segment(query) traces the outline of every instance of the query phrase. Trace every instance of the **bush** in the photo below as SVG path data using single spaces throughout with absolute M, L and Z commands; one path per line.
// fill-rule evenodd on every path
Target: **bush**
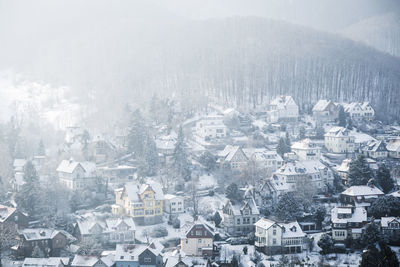
M 176 218 L 172 221 L 172 225 L 174 229 L 179 229 L 180 227 L 180 220 L 177 218 Z
M 155 238 L 159 238 L 163 237 L 168 236 L 168 231 L 165 226 L 158 226 L 157 228 L 156 226 L 150 234 L 151 237 Z

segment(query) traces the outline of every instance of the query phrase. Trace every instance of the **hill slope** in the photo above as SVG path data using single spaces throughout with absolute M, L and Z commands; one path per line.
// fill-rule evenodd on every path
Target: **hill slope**
M 362 42 L 381 51 L 386 52 L 392 55 L 400 57 L 400 14 L 394 13 L 388 13 L 381 15 L 372 17 L 361 21 L 348 27 L 341 32 L 346 37 L 356 41 Z

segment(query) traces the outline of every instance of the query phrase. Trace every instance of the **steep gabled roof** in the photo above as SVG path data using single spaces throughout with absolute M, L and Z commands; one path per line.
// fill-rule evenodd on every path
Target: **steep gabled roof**
M 0 204 L 0 221 L 1 223 L 5 221 L 15 212 L 16 212 L 16 208 L 5 206 Z
M 384 193 L 379 189 L 377 187 L 364 185 L 361 185 L 357 186 L 352 186 L 348 188 L 340 194 L 351 196 L 363 196 L 380 195 L 384 195 Z
M 312 111 L 315 112 L 319 112 L 326 111 L 326 110 L 329 106 L 331 103 L 335 105 L 331 100 L 319 100 L 313 108 Z

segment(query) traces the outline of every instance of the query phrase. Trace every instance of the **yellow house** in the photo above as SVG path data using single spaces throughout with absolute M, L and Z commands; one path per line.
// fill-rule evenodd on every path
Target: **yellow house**
M 156 182 L 148 182 L 144 184 L 140 184 L 133 182 L 127 184 L 123 187 L 115 190 L 116 203 L 112 208 L 113 213 L 116 215 L 132 216 L 136 223 L 148 225 L 162 222 L 163 208 L 164 196 L 161 185 Z

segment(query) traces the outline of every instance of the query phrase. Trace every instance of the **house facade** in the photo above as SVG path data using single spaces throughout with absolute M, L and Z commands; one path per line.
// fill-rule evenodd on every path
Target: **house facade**
M 226 232 L 232 236 L 247 236 L 249 233 L 254 232 L 254 225 L 261 215 L 256 205 L 254 198 L 249 194 L 244 197 L 243 201 L 237 203 L 233 203 L 229 199 L 222 209 L 223 215 L 223 225 Z
M 15 208 L 3 205 L 0 205 L 0 230 L 5 229 L 12 229 L 16 233 L 17 231 L 25 228 L 28 227 L 28 216 L 23 213 L 19 211 Z
M 67 160 L 63 160 L 59 165 L 57 169 L 58 177 L 61 184 L 72 190 L 77 190 L 92 186 L 94 184 L 96 177 L 96 168 L 95 163 L 91 162 L 78 162 L 72 159 Z
M 352 103 L 347 103 L 343 104 L 344 110 L 347 114 L 348 113 L 352 120 L 359 121 L 364 119 L 367 120 L 371 120 L 373 119 L 375 115 L 375 111 L 374 110 L 369 102 L 360 102 L 362 103 L 356 102 L 350 102 Z
M 308 138 L 301 141 L 293 143 L 291 147 L 292 152 L 296 154 L 298 160 L 302 161 L 319 160 L 321 156 L 321 147 L 318 146 L 309 139 Z
M 384 142 L 380 140 L 381 141 L 372 141 L 370 142 L 365 146 L 361 149 L 363 154 L 367 157 L 369 157 L 375 159 L 382 159 L 388 157 L 388 151 Z
M 154 242 L 149 244 L 118 244 L 116 247 L 115 255 L 114 259 L 115 263 L 115 267 L 138 267 L 142 266 L 151 267 L 163 267 L 163 256 L 162 251 L 164 248 L 159 242 Z
M 182 213 L 185 211 L 184 204 L 184 199 L 182 196 L 178 196 L 170 194 L 167 194 L 163 197 L 165 197 L 164 204 L 164 211 L 169 214 L 177 214 Z
M 299 107 L 291 96 L 280 96 L 271 101 L 269 108 L 268 115 L 270 122 L 277 122 L 282 120 L 289 121 L 297 121 L 299 116 Z
M 349 153 L 354 153 L 355 149 L 355 137 L 351 135 L 350 131 L 347 129 L 343 127 L 332 127 L 325 135 L 325 146 L 329 152 L 334 153 L 346 154 Z
M 210 115 L 203 118 L 196 123 L 196 134 L 203 139 L 209 139 L 222 138 L 226 137 L 227 133 L 227 128 L 223 122 L 224 116 L 220 115 Z
M 386 148 L 388 151 L 388 156 L 392 158 L 399 159 L 400 159 L 400 139 L 393 139 L 395 140 L 391 140 L 387 143 Z
M 218 156 L 218 160 L 221 165 L 226 163 L 230 164 L 232 170 L 237 171 L 244 169 L 247 165 L 248 161 L 248 158 L 240 146 L 237 146 L 227 145 L 224 149 L 223 151 L 219 152 Z
M 380 221 L 380 225 L 382 233 L 387 238 L 390 243 L 395 244 L 399 244 L 400 242 L 400 218 L 398 217 L 382 217 Z
M 361 237 L 364 227 L 367 222 L 367 212 L 364 207 L 344 206 L 342 207 L 336 207 L 331 210 L 332 239 L 335 241 L 342 242 L 346 240 L 350 236 L 354 239 L 358 239 Z
M 244 148 L 243 150 L 248 159 L 255 162 L 256 163 L 258 168 L 262 169 L 268 176 L 268 174 L 272 174 L 274 172 L 283 165 L 284 161 L 280 155 L 274 150 L 269 150 L 261 148 Z
M 149 182 L 144 184 L 140 184 L 135 182 L 125 184 L 124 188 L 115 189 L 116 204 L 112 206 L 112 210 L 113 214 L 121 216 L 128 216 L 133 218 L 137 224 L 141 225 L 146 224 L 144 225 L 154 224 L 162 222 L 163 208 L 165 198 L 160 184 L 156 182 Z
M 181 239 L 181 249 L 186 255 L 191 256 L 204 256 L 211 257 L 213 253 L 214 235 L 214 229 L 206 222 L 201 221 L 197 221 L 187 227 L 187 230 L 184 235 Z
M 20 248 L 21 248 L 25 256 L 30 256 L 35 248 L 36 246 L 43 252 L 51 256 L 59 256 L 61 249 L 65 248 L 68 244 L 68 240 L 66 235 L 61 232 L 57 230 L 50 229 L 44 228 L 27 228 L 19 231 L 20 240 L 22 244 Z
M 255 225 L 255 244 L 256 249 L 261 251 L 269 255 L 288 253 L 301 253 L 305 248 L 305 240 L 306 234 L 302 230 L 300 226 L 297 222 L 283 223 L 279 223 L 265 218 L 261 218 Z
M 327 122 L 331 122 L 338 118 L 338 107 L 333 101 L 329 100 L 319 100 L 313 108 L 312 110 L 313 116 L 316 121 L 320 123 Z

